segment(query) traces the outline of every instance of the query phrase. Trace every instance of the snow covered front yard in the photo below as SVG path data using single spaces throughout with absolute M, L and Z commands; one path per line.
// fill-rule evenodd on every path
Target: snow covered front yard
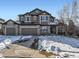
M 47 52 L 55 52 L 55 53 L 59 53 L 59 55 L 63 56 L 62 55 L 64 56 L 64 55 L 68 55 L 68 57 L 79 57 L 79 39 L 75 39 L 75 38 L 69 38 L 69 37 L 65 37 L 65 36 L 55 36 L 55 35 L 54 36 L 39 36 L 40 40 L 39 42 L 40 45 L 39 45 L 39 48 L 38 49 L 41 50 L 41 46 L 42 46 L 42 49 L 46 50 Z M 58 49 L 58 51 L 56 51 Z M 58 48 L 56 49 L 56 48 Z
M 51 41 L 49 40 L 56 42 L 63 44 L 65 44 L 69 45 L 73 47 L 79 48 L 79 39 L 71 38 L 63 36 L 57 36 L 53 35 L 55 36 L 40 36 L 38 37 L 42 40 L 40 41 L 44 40 L 48 40 Z
M 74 38 L 73 38 L 62 36 L 57 35 L 56 37 L 56 35 L 48 36 L 47 35 L 43 36 L 30 36 L 32 35 L 26 36 L 4 36 L 0 35 L 0 45 L 2 48 L 1 43 L 5 48 L 5 46 L 2 42 L 6 40 L 6 39 L 10 39 L 12 43 L 13 42 L 16 42 L 18 40 L 27 40 L 25 44 L 26 45 L 29 47 L 32 43 L 35 38 L 39 38 L 38 46 L 38 50 L 44 49 L 45 50 L 48 52 L 53 52 L 56 50 L 54 49 L 53 51 L 54 46 L 55 47 L 59 48 L 59 51 L 58 51 L 60 54 L 61 55 L 66 52 L 67 52 L 66 55 L 69 54 L 71 54 L 73 57 L 73 55 L 79 57 L 79 39 L 77 38 L 78 39 Z M 1 47 L 0 49 L 2 49 Z M 41 48 L 41 46 L 42 46 L 42 47 Z M 63 53 L 62 54 L 62 52 L 63 52 Z

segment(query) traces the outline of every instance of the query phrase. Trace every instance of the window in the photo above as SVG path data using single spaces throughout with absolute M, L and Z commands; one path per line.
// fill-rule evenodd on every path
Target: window
M 41 32 L 48 32 L 48 27 L 47 26 L 43 26 L 41 29 Z
M 21 20 L 22 23 L 24 21 L 24 17 L 22 16 L 20 16 Z
M 31 22 L 31 17 L 29 16 L 25 16 L 25 22 Z
M 30 21 L 30 17 L 27 17 L 27 21 Z
M 47 22 L 49 17 L 46 15 L 41 15 L 43 16 L 39 16 L 41 17 L 41 21 L 43 22 Z

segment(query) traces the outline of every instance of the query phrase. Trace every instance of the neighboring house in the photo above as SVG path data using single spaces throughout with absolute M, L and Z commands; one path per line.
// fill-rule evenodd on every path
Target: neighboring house
M 0 18 L 0 35 L 3 34 L 2 22 L 3 24 L 5 22 L 5 20 Z
M 35 9 L 30 12 L 28 12 L 24 14 L 18 15 L 18 20 L 16 21 L 11 20 L 11 19 L 3 23 L 2 22 L 3 30 L 3 34 L 6 35 L 48 35 L 54 33 L 52 34 L 57 34 L 61 31 L 58 30 L 60 29 L 58 28 L 63 29 L 58 26 L 62 26 L 59 24 L 59 21 L 49 13 L 46 11 L 41 10 L 37 8 Z
M 2 23 L 0 21 L 0 35 L 1 35 L 3 31 L 2 30 Z
M 9 20 L 4 23 L 3 24 L 3 33 L 6 35 L 18 35 L 18 31 L 19 27 L 18 29 L 18 23 L 17 23 L 14 21 L 10 19 L 11 20 Z
M 4 23 L 6 21 L 4 19 L 0 18 L 0 23 Z

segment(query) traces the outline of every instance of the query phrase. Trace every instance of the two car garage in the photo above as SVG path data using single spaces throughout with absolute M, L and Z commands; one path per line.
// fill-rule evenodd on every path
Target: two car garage
M 23 35 L 38 35 L 39 33 L 38 29 L 39 31 L 39 26 L 20 26 L 20 34 Z
M 37 35 L 37 28 L 22 28 L 21 30 L 21 34 L 24 35 Z

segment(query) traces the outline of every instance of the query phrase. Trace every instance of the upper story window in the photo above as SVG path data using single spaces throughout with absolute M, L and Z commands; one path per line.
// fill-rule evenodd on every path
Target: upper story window
M 30 17 L 27 17 L 27 21 L 30 21 Z
M 24 22 L 24 16 L 20 16 L 22 22 L 23 20 Z
M 25 22 L 31 22 L 31 16 L 25 16 Z
M 48 22 L 49 20 L 49 16 L 47 15 L 41 15 L 40 18 L 41 22 Z
M 48 16 L 41 16 L 41 20 L 43 21 L 47 21 L 48 20 Z

